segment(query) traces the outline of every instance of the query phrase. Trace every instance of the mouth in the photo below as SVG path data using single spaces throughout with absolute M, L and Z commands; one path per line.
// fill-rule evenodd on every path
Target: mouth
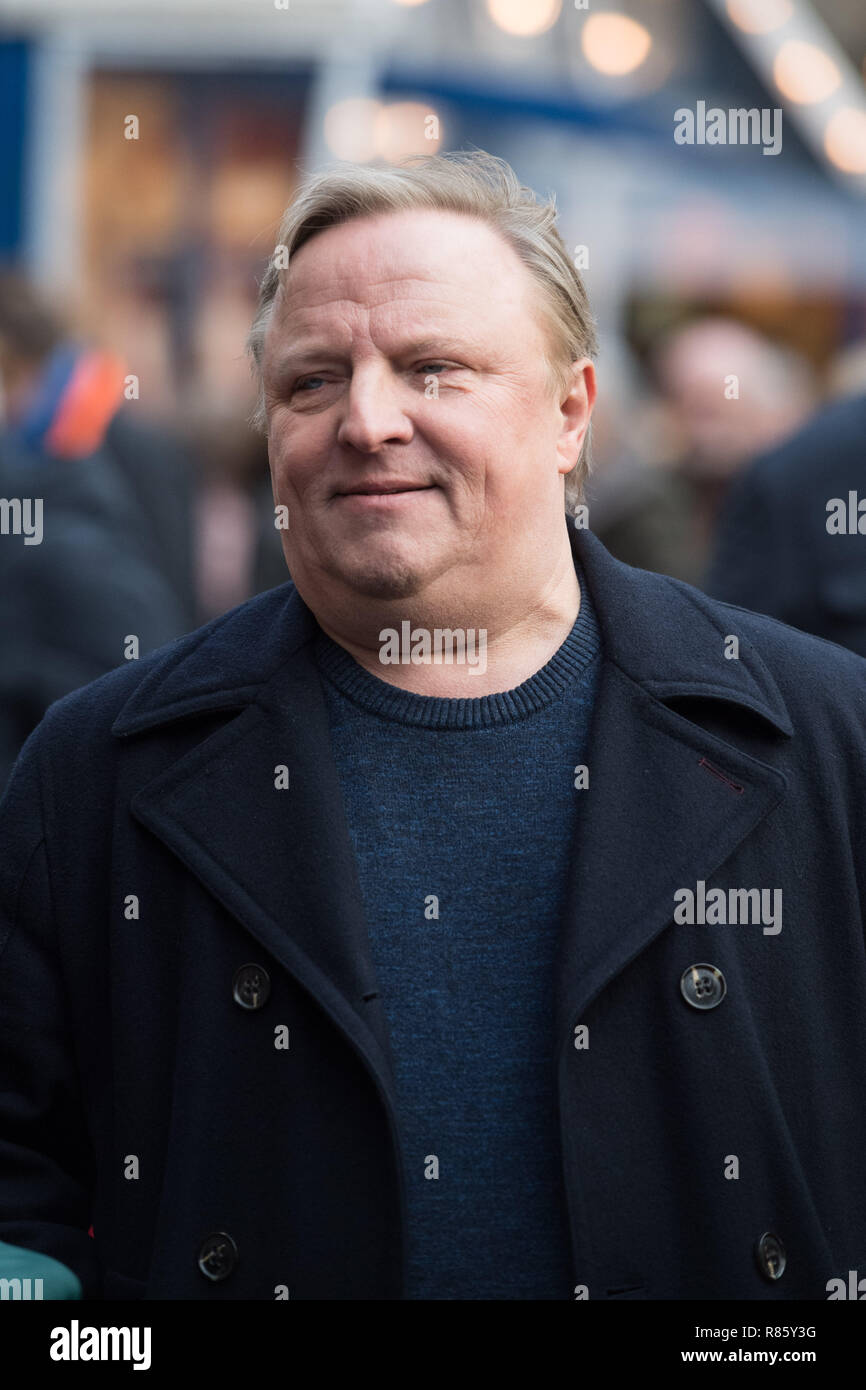
M 428 490 L 434 485 L 422 485 L 408 481 L 397 480 L 379 483 L 373 482 L 360 483 L 357 487 L 340 491 L 337 496 L 374 495 L 388 495 L 399 492 Z
M 437 485 L 394 485 L 380 488 L 367 486 L 356 490 L 336 494 L 336 500 L 358 506 L 385 506 L 397 504 L 410 498 L 437 490 Z

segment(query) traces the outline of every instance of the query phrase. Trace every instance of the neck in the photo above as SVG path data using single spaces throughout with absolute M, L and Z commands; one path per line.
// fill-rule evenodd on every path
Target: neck
M 453 630 L 458 636 L 455 643 L 450 628 L 425 623 L 423 606 L 417 606 L 409 619 L 397 624 L 387 618 L 380 629 L 394 634 L 389 642 L 378 641 L 373 648 L 316 616 L 320 627 L 370 674 L 404 691 L 441 698 L 474 698 L 513 689 L 545 666 L 569 635 L 578 616 L 581 595 L 567 534 L 564 549 L 545 590 L 526 596 L 510 615 L 489 611 L 485 620 L 478 617 L 489 605 L 468 603 L 464 607 L 475 615 L 473 627 Z

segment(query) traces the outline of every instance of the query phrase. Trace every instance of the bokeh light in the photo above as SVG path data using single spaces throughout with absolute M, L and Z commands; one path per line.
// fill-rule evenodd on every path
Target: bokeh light
M 375 152 L 391 164 L 412 155 L 436 154 L 442 144 L 441 129 L 441 120 L 428 104 L 417 102 L 399 102 L 383 106 L 377 114 L 375 124 Z
M 843 107 L 835 113 L 828 122 L 825 134 L 824 145 L 828 159 L 838 168 L 846 173 L 857 174 L 866 174 L 866 112 L 852 107 Z
M 327 111 L 324 121 L 324 138 L 329 148 L 338 159 L 367 162 L 376 155 L 376 121 L 381 108 L 380 101 L 364 98 L 349 98 L 335 104 Z
M 760 35 L 767 34 L 779 28 L 789 20 L 793 12 L 791 0 L 727 0 L 727 11 L 732 21 L 746 33 Z
M 582 29 L 581 42 L 584 55 L 589 63 L 598 71 L 608 76 L 623 76 L 636 70 L 646 59 L 652 47 L 652 37 L 644 26 L 626 15 L 614 12 L 606 12 L 588 17 Z
M 505 32 L 515 36 L 526 37 L 536 36 L 548 30 L 557 20 L 561 11 L 561 0 L 487 0 L 488 13 L 497 26 Z
M 841 84 L 841 75 L 836 64 L 829 55 L 815 45 L 803 41 L 791 40 L 783 44 L 772 67 L 774 80 L 782 95 L 791 101 L 801 104 L 813 104 L 825 100 Z

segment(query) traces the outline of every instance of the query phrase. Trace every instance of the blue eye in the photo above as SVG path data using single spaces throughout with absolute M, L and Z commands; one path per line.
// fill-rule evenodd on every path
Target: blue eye
M 293 387 L 293 391 L 303 393 L 309 393 L 308 389 L 311 382 L 325 382 L 324 377 L 312 374 L 298 380 Z M 442 371 L 449 370 L 452 364 L 439 362 L 424 363 L 415 369 L 426 375 L 432 371 Z

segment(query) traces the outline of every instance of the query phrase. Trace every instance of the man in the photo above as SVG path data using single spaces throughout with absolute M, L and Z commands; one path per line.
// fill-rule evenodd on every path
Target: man
M 753 608 L 866 656 L 866 488 L 863 484 L 863 442 L 866 435 L 866 392 L 828 402 L 792 439 L 761 456 L 736 482 L 722 515 L 712 564 L 704 587 L 712 596 Z
M 52 305 L 18 271 L 0 271 L 0 712 L 0 793 L 22 744 L 52 702 L 123 662 L 133 635 L 145 653 L 194 628 L 189 547 L 178 542 L 189 534 L 189 477 L 185 457 L 168 436 L 143 427 L 122 408 L 124 368 L 112 354 L 74 341 Z M 4 519 L 5 506 L 41 508 L 44 536 L 23 540 Z
M 4 425 L 11 446 L 48 467 L 49 476 L 60 476 L 65 462 L 69 474 L 88 483 L 88 472 L 96 476 L 93 491 L 102 486 L 100 474 L 110 475 L 108 486 L 118 498 L 123 493 L 124 512 L 133 514 L 133 532 L 120 513 L 108 517 L 113 533 L 130 544 L 130 536 L 159 581 L 168 590 L 173 610 L 170 636 L 182 635 L 195 625 L 196 607 L 190 539 L 193 513 L 193 470 L 185 447 L 166 430 L 142 423 L 134 406 L 124 405 L 125 366 L 112 352 L 78 339 L 50 300 L 17 271 L 0 271 L 0 393 Z M 102 662 L 98 674 L 112 664 Z
M 479 151 L 383 170 L 342 166 L 313 178 L 287 210 L 251 337 L 268 433 L 275 507 L 293 580 L 54 706 L 23 752 L 1 814 L 0 1240 L 64 1263 L 88 1298 L 333 1299 L 818 1298 L 862 1258 L 866 1233 L 861 1080 L 865 1067 L 862 819 L 866 665 L 853 655 L 619 562 L 565 516 L 580 497 L 594 389 L 592 318 L 549 206 L 534 199 L 504 163 Z
M 668 574 L 698 585 L 706 572 L 719 513 L 732 486 L 757 453 L 776 445 L 797 429 L 813 409 L 817 394 L 812 370 L 802 356 L 736 320 L 708 315 L 682 324 L 660 338 L 651 351 L 651 369 L 667 410 L 675 457 L 665 466 L 666 490 L 688 514 L 687 542 L 674 557 L 678 567 L 664 569 Z
M 0 509 L 8 506 L 9 526 L 0 537 L 0 793 L 5 785 L 22 745 L 52 702 L 123 662 L 134 636 L 142 653 L 151 651 L 187 630 L 186 613 L 141 537 L 138 511 L 121 475 L 104 453 L 65 459 L 31 455 L 0 434 Z M 17 515 L 29 520 L 30 535 L 14 533 Z

